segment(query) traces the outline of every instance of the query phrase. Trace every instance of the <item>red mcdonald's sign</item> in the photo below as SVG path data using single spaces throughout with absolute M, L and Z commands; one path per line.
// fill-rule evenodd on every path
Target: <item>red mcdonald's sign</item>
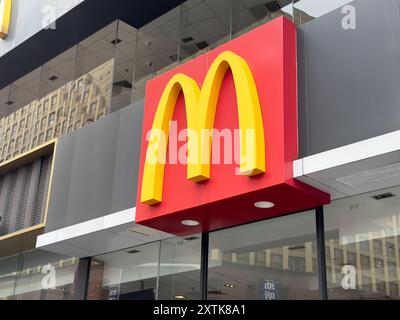
M 261 26 L 160 76 L 147 82 L 136 216 L 136 222 L 151 227 L 178 235 L 183 235 L 213 230 L 313 208 L 329 202 L 329 195 L 293 179 L 293 161 L 298 158 L 297 110 L 296 26 L 285 18 L 279 18 L 269 23 Z M 254 205 L 261 202 L 268 203 L 268 209 Z M 178 138 L 174 140 L 172 133 L 180 132 Z M 170 161 L 182 158 L 186 161 Z

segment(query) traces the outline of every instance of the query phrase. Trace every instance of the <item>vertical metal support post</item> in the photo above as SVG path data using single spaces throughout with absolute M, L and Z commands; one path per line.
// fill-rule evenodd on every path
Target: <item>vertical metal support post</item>
M 201 264 L 200 273 L 201 271 L 200 279 L 201 299 L 203 300 L 207 300 L 208 276 L 208 263 L 209 241 L 209 232 L 204 232 L 206 233 L 202 233 L 201 250 Z
M 317 249 L 318 271 L 319 284 L 320 296 L 322 300 L 328 300 L 327 280 L 326 267 L 325 244 L 325 237 L 324 216 L 324 212 L 323 207 L 319 207 L 315 209 L 316 221 L 316 231 Z

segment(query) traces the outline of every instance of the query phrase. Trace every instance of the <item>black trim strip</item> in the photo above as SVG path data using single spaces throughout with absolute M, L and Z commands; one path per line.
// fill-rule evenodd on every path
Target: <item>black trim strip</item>
M 201 252 L 201 259 L 200 278 L 201 298 L 203 300 L 207 300 L 208 284 L 208 269 L 209 237 L 209 232 L 204 232 L 206 233 L 202 233 Z
M 87 300 L 88 289 L 89 285 L 90 275 L 91 262 L 92 258 L 90 257 L 85 257 L 87 258 L 83 258 L 79 259 L 78 268 L 76 273 L 74 283 L 75 281 L 75 299 L 78 300 Z
M 316 221 L 316 234 L 317 246 L 318 274 L 319 282 L 320 296 L 322 300 L 328 300 L 327 280 L 326 267 L 325 244 L 325 238 L 324 215 L 324 211 L 323 207 L 319 207 L 315 209 Z

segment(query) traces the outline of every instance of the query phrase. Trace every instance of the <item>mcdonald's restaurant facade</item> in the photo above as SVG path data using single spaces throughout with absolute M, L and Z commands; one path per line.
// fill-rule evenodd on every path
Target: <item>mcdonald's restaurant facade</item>
M 86 0 L 46 1 L 0 0 L 0 300 L 284 300 L 357 299 L 396 300 L 400 298 L 400 55 L 398 0 L 324 1 L 323 5 L 307 0 L 204 0 L 144 1 L 139 5 L 131 1 Z

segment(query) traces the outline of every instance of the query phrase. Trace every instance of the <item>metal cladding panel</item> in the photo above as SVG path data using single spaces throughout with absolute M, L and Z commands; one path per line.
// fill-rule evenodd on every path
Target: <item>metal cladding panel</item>
M 356 30 L 342 28 L 343 15 L 340 8 L 332 12 L 299 27 L 298 32 L 299 112 L 300 158 L 384 134 L 400 129 L 400 43 L 399 39 L 400 25 L 399 0 L 376 1 L 372 0 L 358 0 L 349 4 L 355 7 Z
M 59 139 L 57 146 L 52 183 L 51 196 L 49 200 L 48 216 L 45 231 L 48 232 L 108 215 L 120 211 L 134 207 L 136 202 L 137 177 L 139 162 L 140 144 L 142 123 L 143 103 L 139 102 L 118 111 L 98 121 Z

